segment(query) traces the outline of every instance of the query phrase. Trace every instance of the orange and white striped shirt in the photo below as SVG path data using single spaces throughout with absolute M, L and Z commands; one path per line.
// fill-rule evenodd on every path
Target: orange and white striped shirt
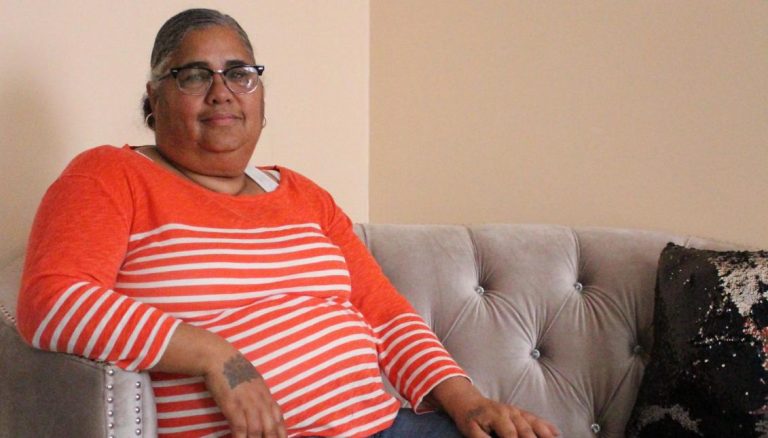
M 397 293 L 353 231 L 351 223 L 326 192 L 301 175 L 280 167 L 280 184 L 274 192 L 251 196 L 232 196 L 211 192 L 171 173 L 129 148 L 100 147 L 79 155 L 48 190 L 39 209 L 31 235 L 18 310 L 18 329 L 33 347 L 85 356 L 132 370 L 150 369 L 161 357 L 178 323 L 184 321 L 220 335 L 239 349 L 258 368 L 282 410 L 290 436 L 368 436 L 391 425 L 400 403 L 383 389 L 382 373 L 413 406 L 420 407 L 423 398 L 436 384 L 452 376 L 466 376 L 406 300 Z M 152 372 L 161 437 L 229 436 L 228 424 L 199 377 Z

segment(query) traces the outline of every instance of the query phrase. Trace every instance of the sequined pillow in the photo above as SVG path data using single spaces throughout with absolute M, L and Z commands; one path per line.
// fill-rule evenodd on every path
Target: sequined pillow
M 626 433 L 627 437 L 768 437 L 768 267 L 768 252 L 727 251 L 723 252 L 685 248 L 671 243 L 661 252 L 657 280 L 654 319 L 654 345 L 651 356 Z

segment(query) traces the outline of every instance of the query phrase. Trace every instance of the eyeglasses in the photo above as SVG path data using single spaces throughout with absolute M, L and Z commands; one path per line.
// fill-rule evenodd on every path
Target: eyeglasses
M 213 70 L 205 67 L 195 66 L 170 69 L 169 73 L 157 79 L 162 80 L 172 76 L 175 80 L 178 88 L 182 93 L 189 95 L 203 95 L 207 93 L 213 82 L 213 75 L 217 73 L 221 75 L 227 88 L 234 94 L 245 94 L 250 93 L 256 90 L 261 81 L 260 77 L 266 68 L 262 65 L 239 65 L 220 70 Z

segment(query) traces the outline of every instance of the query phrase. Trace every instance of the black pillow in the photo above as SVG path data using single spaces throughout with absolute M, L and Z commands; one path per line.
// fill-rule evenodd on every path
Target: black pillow
M 713 251 L 688 248 L 669 243 L 661 253 L 657 278 L 654 317 L 654 344 L 633 412 L 626 431 L 627 437 L 768 437 L 768 300 L 768 251 Z

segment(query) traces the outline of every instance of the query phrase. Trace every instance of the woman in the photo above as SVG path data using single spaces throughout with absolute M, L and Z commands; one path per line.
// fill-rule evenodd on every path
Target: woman
M 173 16 L 159 31 L 153 49 L 145 109 L 148 125 L 155 131 L 156 147 L 95 148 L 76 157 L 45 195 L 33 227 L 20 297 L 18 327 L 24 338 L 34 347 L 108 361 L 129 370 L 150 370 L 157 403 L 159 432 L 163 436 L 283 437 L 288 436 L 471 436 L 556 436 L 555 427 L 527 412 L 487 399 L 479 393 L 406 301 L 394 291 L 329 195 L 303 176 L 284 168 L 259 169 L 246 167 L 264 126 L 264 90 L 247 35 L 232 18 L 211 10 L 195 9 Z M 451 416 L 458 428 L 441 413 L 415 416 L 384 391 L 381 372 L 418 411 L 438 410 Z

